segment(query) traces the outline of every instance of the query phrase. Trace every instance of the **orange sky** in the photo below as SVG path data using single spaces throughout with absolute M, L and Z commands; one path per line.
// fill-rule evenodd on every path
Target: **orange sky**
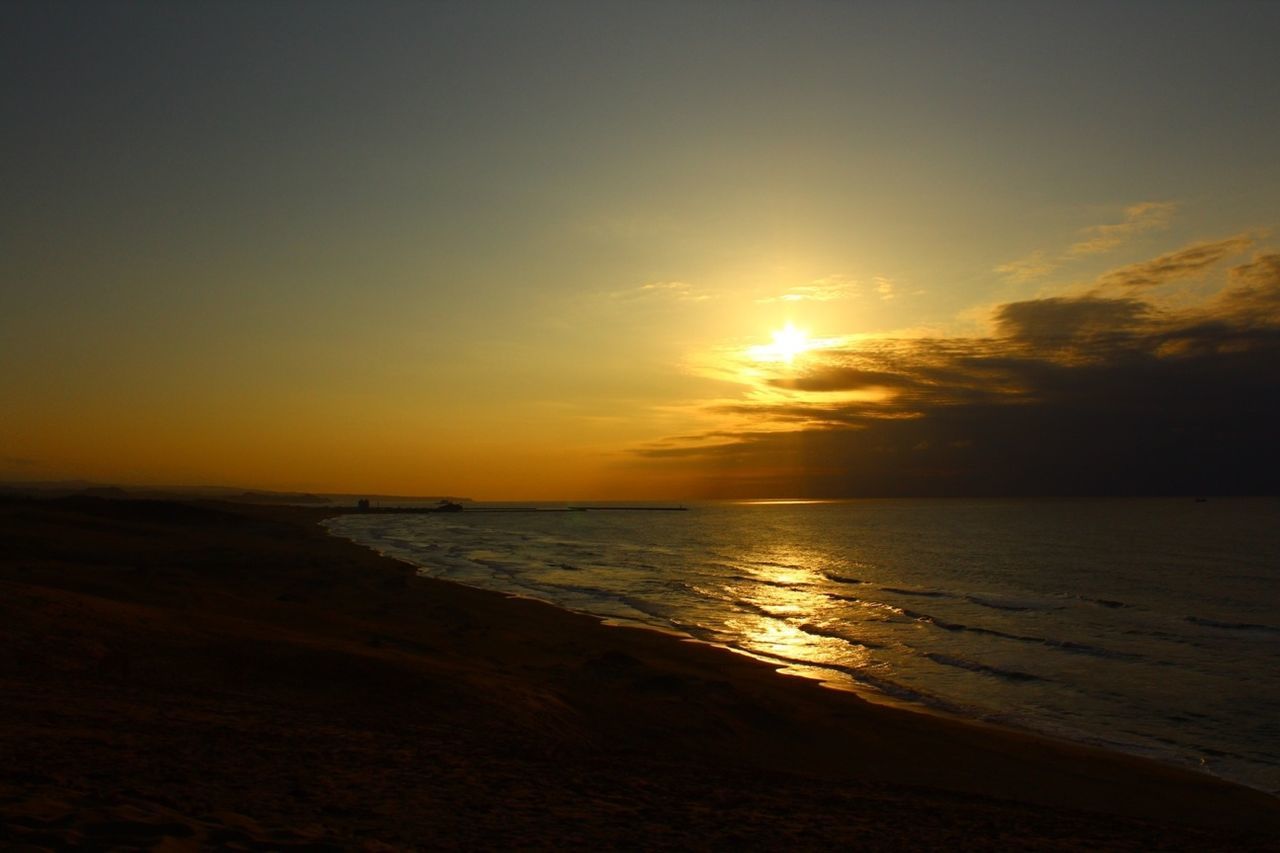
M 1275 422 L 1271 331 L 1280 325 L 1277 225 L 1280 69 L 1270 37 L 1280 20 L 1275 4 L 1124 4 L 1121 8 L 989 4 L 584 4 L 370 5 L 156 7 L 36 4 L 7 8 L 3 47 L 15 70 L 3 83 L 13 130 L 3 139 L 4 306 L 0 321 L 0 481 L 80 479 L 131 484 L 217 484 L 272 489 L 558 499 L 1184 489 L 1199 483 L 1249 490 L 1278 464 L 1262 439 Z M 1160 416 L 1145 441 L 1135 399 Z M 777 351 L 775 335 L 790 325 L 791 353 Z

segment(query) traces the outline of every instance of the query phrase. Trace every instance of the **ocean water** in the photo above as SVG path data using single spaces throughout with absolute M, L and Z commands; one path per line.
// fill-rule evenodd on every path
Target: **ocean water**
M 1280 499 L 1112 500 L 871 500 L 813 503 L 703 503 L 682 512 L 474 512 L 427 515 L 346 515 L 328 522 L 332 532 L 418 566 L 424 575 L 537 599 L 618 622 L 643 625 L 730 647 L 867 696 L 1037 731 L 1193 767 L 1267 791 L 1280 793 Z

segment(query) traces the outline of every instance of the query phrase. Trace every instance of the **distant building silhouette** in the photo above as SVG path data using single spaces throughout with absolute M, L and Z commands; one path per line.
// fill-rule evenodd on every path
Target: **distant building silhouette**
M 361 498 L 357 502 L 357 507 L 359 511 L 364 512 L 368 511 L 370 507 L 370 500 Z

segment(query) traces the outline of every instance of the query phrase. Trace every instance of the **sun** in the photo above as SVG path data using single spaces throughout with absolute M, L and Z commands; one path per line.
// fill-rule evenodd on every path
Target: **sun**
M 799 329 L 789 322 L 785 327 L 772 333 L 773 344 L 752 347 L 749 352 L 751 356 L 758 361 L 763 361 L 792 363 L 797 356 L 815 347 L 818 344 L 810 339 L 807 331 Z

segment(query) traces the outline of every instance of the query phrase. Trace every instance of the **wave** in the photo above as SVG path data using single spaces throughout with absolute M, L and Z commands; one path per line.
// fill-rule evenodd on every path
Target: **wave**
M 1016 603 L 1011 603 L 1007 601 L 998 601 L 987 598 L 982 598 L 975 596 L 965 596 L 965 599 L 971 603 L 992 609 L 1015 612 L 1024 612 L 1043 608 L 1028 604 Z
M 1125 609 L 1134 608 L 1135 605 L 1125 602 L 1117 600 L 1077 596 L 1077 599 L 1083 601 L 1110 609 Z
M 628 595 L 619 595 L 616 600 L 635 611 L 660 622 L 663 627 L 674 627 L 675 623 L 669 608 L 664 608 L 658 603 Z
M 1011 633 L 993 629 L 945 621 L 934 616 L 916 611 L 903 611 L 903 614 L 919 622 L 926 623 L 950 632 L 963 632 L 1046 646 L 1070 653 L 1110 659 L 1141 659 L 1142 656 L 1108 649 L 1074 641 Z
M 842 632 L 809 623 L 805 623 L 795 626 L 801 631 L 810 635 L 840 640 L 854 646 L 872 649 L 881 649 L 886 647 L 882 644 L 860 638 L 856 638 Z
M 1192 635 L 1182 634 L 1151 628 L 1130 628 L 1122 631 L 1123 635 L 1150 638 L 1154 638 L 1168 643 L 1199 648 L 1206 648 L 1205 644 Z
M 727 579 L 739 582 L 756 584 L 783 589 L 794 590 L 809 586 L 809 584 L 803 583 L 790 583 L 786 582 L 741 575 L 733 575 Z
M 1259 633 L 1280 636 L 1280 627 L 1255 623 L 1246 623 L 1228 622 L 1202 617 L 1188 616 L 1184 619 L 1193 624 L 1213 628 L 1232 631 Z
M 870 688 L 885 697 L 898 700 L 960 716 L 979 717 L 983 716 L 974 709 L 944 699 L 936 695 L 907 687 L 896 682 L 874 676 L 862 669 L 828 662 L 806 660 L 752 648 L 741 643 L 727 643 L 728 647 L 765 661 L 786 666 L 796 666 L 836 673 L 844 676 L 854 684 Z
M 951 631 L 960 630 L 964 630 L 965 626 L 954 623 L 950 623 L 928 614 L 917 611 L 905 609 L 893 608 L 886 605 L 889 609 L 896 611 L 899 614 L 916 621 L 932 624 L 942 629 Z
M 861 585 L 866 583 L 860 579 L 842 575 L 824 572 L 823 575 L 826 579 L 834 583 L 852 585 Z
M 912 612 L 886 603 L 866 599 L 862 599 L 857 602 L 860 606 L 868 609 L 888 611 L 888 612 L 898 616 L 907 616 L 910 618 L 915 618 Z
M 991 609 L 1013 612 L 1023 612 L 1037 610 L 1056 609 L 1054 605 L 1050 605 L 1040 600 L 1022 599 L 984 595 L 961 594 L 937 589 L 923 589 L 883 586 L 881 590 L 888 593 L 915 597 L 936 598 L 953 598 L 962 599 L 970 603 Z
M 789 570 L 804 570 L 804 566 L 793 564 L 766 560 L 754 561 L 749 560 L 745 561 L 750 565 L 771 568 L 779 568 Z
M 1126 652 L 1116 651 L 1073 641 L 1036 638 L 1032 637 L 1018 637 L 1017 639 L 1040 643 L 1066 652 L 1082 654 L 1096 657 L 1114 659 L 1142 660 L 1144 656 Z M 1147 663 L 1158 663 L 1149 659 Z
M 777 618 L 775 614 L 764 608 L 752 602 L 742 599 L 734 599 L 729 602 L 742 610 L 770 618 Z
M 880 587 L 881 590 L 886 592 L 903 595 L 938 598 L 943 597 L 951 597 L 951 594 L 943 591 L 933 590 L 920 590 L 892 587 Z
M 467 558 L 475 564 L 485 567 L 494 571 L 513 578 L 518 574 L 522 574 L 530 567 L 526 564 L 521 562 L 513 562 L 487 557 L 472 556 Z
M 1008 670 L 962 658 L 946 655 L 939 653 L 930 652 L 923 655 L 927 658 L 942 665 L 954 667 L 977 673 L 991 675 L 1003 679 L 1016 682 L 1045 681 L 1042 677 L 1032 674 L 1014 670 Z

